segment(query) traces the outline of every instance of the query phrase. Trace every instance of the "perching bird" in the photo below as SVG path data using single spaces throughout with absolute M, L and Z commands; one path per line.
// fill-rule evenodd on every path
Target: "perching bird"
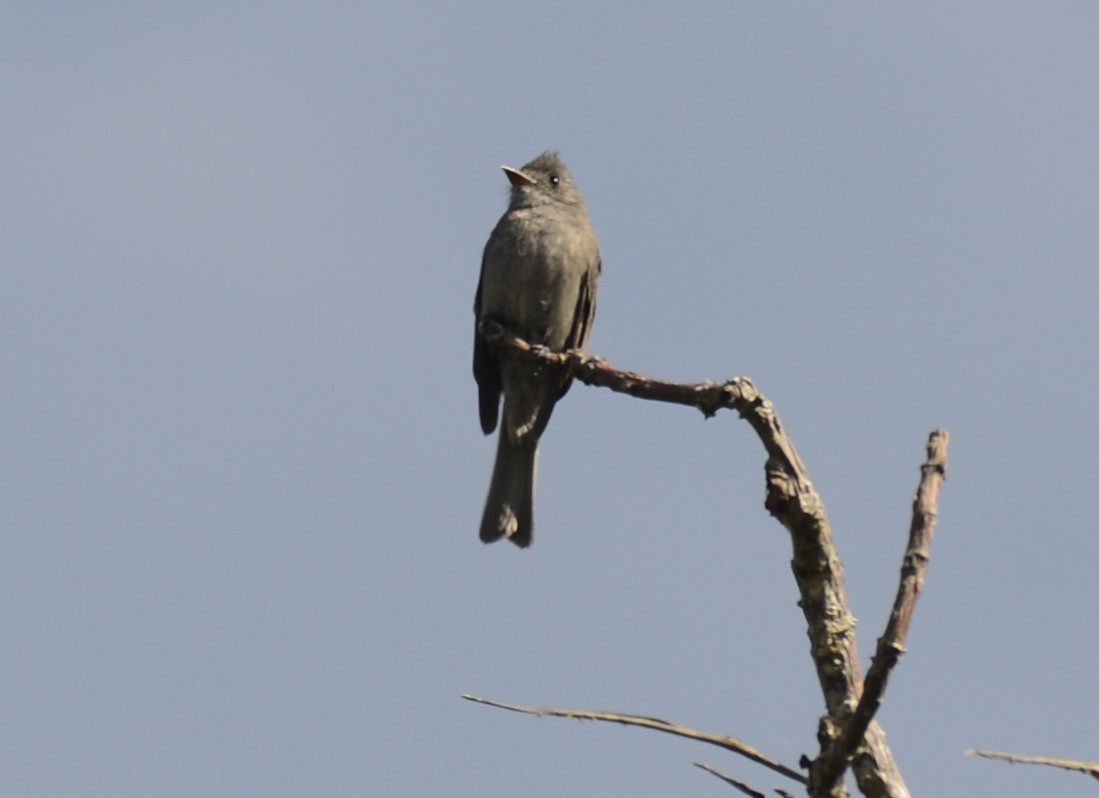
M 585 347 L 591 332 L 601 260 L 596 236 L 582 196 L 556 152 L 546 151 L 520 169 L 502 167 L 511 184 L 510 205 L 493 230 L 486 245 L 474 305 L 476 324 L 493 320 L 530 343 L 556 351 Z M 522 548 L 533 542 L 534 484 L 538 443 L 556 403 L 568 390 L 571 380 L 490 347 L 475 330 L 473 370 L 479 388 L 480 423 L 486 436 L 496 430 L 501 392 L 504 397 L 501 429 L 494 469 L 480 528 L 480 539 L 487 543 L 506 537 Z

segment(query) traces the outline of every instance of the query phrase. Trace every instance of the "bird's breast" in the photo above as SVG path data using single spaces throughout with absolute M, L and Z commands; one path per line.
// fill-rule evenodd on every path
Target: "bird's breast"
M 563 347 L 571 327 L 581 284 L 590 266 L 591 256 L 580 244 L 591 239 L 588 219 L 563 219 L 531 209 L 521 209 L 507 213 L 494 231 L 486 247 L 482 285 L 482 313 L 500 318 L 501 322 L 532 342 L 555 348 Z

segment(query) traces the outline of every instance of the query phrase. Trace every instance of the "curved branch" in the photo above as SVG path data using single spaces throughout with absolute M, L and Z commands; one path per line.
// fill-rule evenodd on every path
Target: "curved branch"
M 650 729 L 708 743 L 739 754 L 759 764 L 802 784 L 807 784 L 807 779 L 804 774 L 762 753 L 736 738 L 699 731 L 651 717 L 599 711 L 533 707 L 503 702 L 462 693 L 462 698 L 474 702 L 521 713 L 534 715 L 610 722 Z

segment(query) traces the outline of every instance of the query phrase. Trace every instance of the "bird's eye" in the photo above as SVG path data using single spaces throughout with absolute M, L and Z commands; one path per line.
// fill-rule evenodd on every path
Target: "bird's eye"
M 560 180 L 558 176 L 556 175 L 551 175 L 550 179 L 551 183 L 555 186 L 559 184 Z

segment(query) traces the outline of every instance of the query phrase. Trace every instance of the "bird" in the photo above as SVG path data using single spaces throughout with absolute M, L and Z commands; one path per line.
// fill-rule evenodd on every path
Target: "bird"
M 594 320 L 597 285 L 603 268 L 597 238 L 584 199 L 557 151 L 545 151 L 519 169 L 501 166 L 510 184 L 510 202 L 485 244 L 474 302 L 475 325 L 473 371 L 478 388 L 480 424 L 485 436 L 499 428 L 496 458 L 480 527 L 480 539 L 487 544 L 505 537 L 520 548 L 530 547 L 534 533 L 534 488 L 539 442 L 557 401 L 567 393 L 572 379 L 535 363 L 524 362 L 488 344 L 479 332 L 482 322 L 495 322 L 529 343 L 557 352 L 587 346 Z

